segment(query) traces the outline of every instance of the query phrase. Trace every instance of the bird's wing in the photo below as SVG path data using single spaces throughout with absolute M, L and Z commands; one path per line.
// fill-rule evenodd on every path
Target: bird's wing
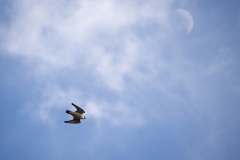
M 71 104 L 78 110 L 75 112 L 81 113 L 81 114 L 86 112 L 84 110 L 73 103 Z
M 81 123 L 80 119 L 74 118 L 73 120 L 65 121 L 64 120 L 65 123 L 76 124 Z

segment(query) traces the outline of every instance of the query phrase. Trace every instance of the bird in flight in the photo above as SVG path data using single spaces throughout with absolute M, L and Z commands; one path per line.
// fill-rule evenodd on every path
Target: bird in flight
M 86 112 L 81 108 L 73 103 L 72 104 L 77 110 L 74 112 L 67 110 L 66 109 L 66 113 L 67 113 L 73 116 L 73 120 L 65 121 L 64 120 L 65 123 L 76 124 L 81 123 L 80 119 L 86 119 L 86 117 L 82 114 Z

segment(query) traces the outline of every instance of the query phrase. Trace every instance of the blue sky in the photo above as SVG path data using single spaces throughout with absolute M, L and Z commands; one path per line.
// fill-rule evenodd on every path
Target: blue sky
M 205 159 L 239 160 L 240 136 L 240 70 L 240 2 L 232 0 L 228 1 L 172 0 L 134 0 L 130 2 L 126 0 L 24 0 L 8 1 L 0 0 L 0 95 L 1 108 L 0 155 L 1 159 L 56 159 L 60 160 L 67 159 L 156 159 L 193 159 L 200 160 Z M 82 107 L 86 112 L 87 119 L 82 121 L 81 125 L 72 125 L 63 122 L 72 118 L 65 113 L 65 109 L 74 110 L 72 102 Z

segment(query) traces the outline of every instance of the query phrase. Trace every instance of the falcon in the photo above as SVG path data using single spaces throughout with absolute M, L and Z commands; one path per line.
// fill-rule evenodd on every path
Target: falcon
M 76 124 L 81 123 L 80 119 L 86 119 L 86 117 L 82 114 L 86 112 L 81 108 L 73 103 L 72 104 L 77 110 L 74 112 L 67 110 L 66 109 L 66 113 L 67 113 L 73 116 L 73 120 L 65 121 L 64 120 L 65 123 Z

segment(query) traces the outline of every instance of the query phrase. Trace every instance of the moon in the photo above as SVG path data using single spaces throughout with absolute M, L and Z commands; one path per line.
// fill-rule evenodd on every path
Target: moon
M 176 11 L 185 19 L 184 22 L 184 24 L 186 28 L 187 34 L 188 34 L 192 31 L 194 24 L 194 22 L 191 14 L 187 11 L 183 9 L 177 9 Z

